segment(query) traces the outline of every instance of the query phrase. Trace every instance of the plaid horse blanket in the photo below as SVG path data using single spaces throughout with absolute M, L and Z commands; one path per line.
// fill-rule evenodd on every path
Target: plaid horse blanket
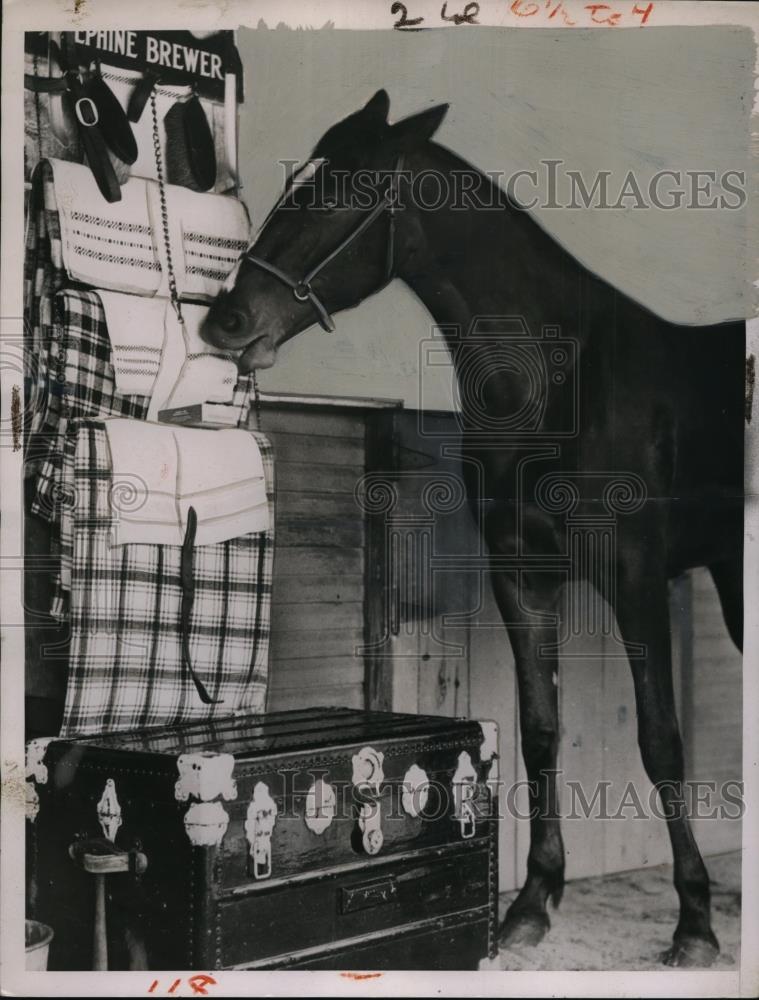
M 67 287 L 53 297 L 52 318 L 42 367 L 46 373 L 45 390 L 46 405 L 35 435 L 35 450 L 37 461 L 37 476 L 32 511 L 52 523 L 58 520 L 60 486 L 68 425 L 71 421 L 111 417 L 146 419 L 150 400 L 148 395 L 123 395 L 117 391 L 111 341 L 99 292 L 92 290 L 73 290 Z M 252 391 L 252 376 L 239 376 L 234 391 L 232 404 L 239 414 L 238 425 L 242 426 L 247 419 Z
M 45 409 L 39 416 L 33 444 L 38 471 L 31 511 L 53 524 L 60 516 L 60 490 L 65 442 L 69 422 L 87 418 L 117 416 L 146 419 L 150 398 L 142 395 L 123 396 L 117 392 L 109 338 L 102 304 L 97 291 L 63 289 L 52 297 L 51 321 L 42 353 L 42 367 L 46 375 L 44 386 Z
M 273 465 L 271 447 L 265 436 L 252 431 L 262 454 L 269 509 L 269 530 L 193 548 L 192 609 L 184 636 L 182 608 L 187 586 L 182 576 L 182 545 L 137 544 L 111 545 L 115 511 L 129 501 L 127 497 L 114 498 L 122 484 L 114 482 L 106 430 L 102 422 L 82 422 L 72 431 L 74 446 L 71 572 L 71 641 L 67 690 L 61 736 L 93 734 L 224 717 L 240 712 L 256 713 L 264 710 L 267 684 L 273 549 Z M 200 696 L 196 675 L 210 698 L 210 703 Z M 183 653 L 183 639 L 187 639 L 191 670 Z
M 72 546 L 65 541 L 71 534 L 70 513 L 77 423 L 82 420 L 112 417 L 146 418 L 151 397 L 140 395 L 123 395 L 117 392 L 111 346 L 104 309 L 98 291 L 64 288 L 52 297 L 51 319 L 42 369 L 46 375 L 44 386 L 45 407 L 28 447 L 34 456 L 36 470 L 31 505 L 31 511 L 52 525 L 53 554 L 61 557 L 61 569 L 54 577 L 51 615 L 59 620 L 66 616 L 69 577 L 68 556 Z M 239 414 L 238 425 L 243 426 L 247 420 L 252 390 L 251 376 L 239 376 L 232 401 Z
M 25 375 L 29 417 L 25 424 L 26 444 L 25 456 L 27 475 L 36 472 L 35 435 L 45 418 L 49 380 L 47 365 L 49 344 L 52 336 L 53 320 L 53 300 L 55 293 L 65 285 L 67 277 L 63 262 L 60 220 L 56 206 L 52 170 L 48 161 L 41 161 L 32 175 L 25 236 L 24 281 L 24 313 L 26 344 L 26 370 Z

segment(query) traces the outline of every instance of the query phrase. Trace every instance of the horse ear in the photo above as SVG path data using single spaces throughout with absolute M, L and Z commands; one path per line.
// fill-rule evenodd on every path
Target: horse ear
M 362 110 L 362 114 L 379 121 L 385 124 L 389 112 L 390 102 L 389 96 L 384 89 L 379 89 L 367 103 Z
M 389 137 L 395 148 L 401 151 L 406 151 L 417 147 L 432 138 L 442 122 L 449 108 L 449 104 L 445 103 L 405 118 L 391 126 Z

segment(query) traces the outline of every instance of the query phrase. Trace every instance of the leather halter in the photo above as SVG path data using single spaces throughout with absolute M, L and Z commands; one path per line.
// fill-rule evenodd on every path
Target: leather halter
M 324 268 L 345 251 L 380 215 L 389 210 L 389 233 L 387 259 L 387 281 L 393 277 L 395 230 L 395 212 L 398 195 L 398 176 L 403 162 L 399 157 L 387 191 L 383 193 L 381 201 L 346 236 L 338 245 L 300 279 L 296 279 L 272 263 L 251 253 L 254 247 L 243 255 L 242 260 L 247 261 L 276 278 L 285 285 L 290 288 L 295 299 L 300 302 L 310 302 L 323 329 L 329 332 L 335 331 L 335 324 L 326 307 L 312 287 L 312 282 Z

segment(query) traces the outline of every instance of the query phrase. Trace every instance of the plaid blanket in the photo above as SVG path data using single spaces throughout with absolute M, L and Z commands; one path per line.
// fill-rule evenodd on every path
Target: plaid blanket
M 60 516 L 60 489 L 65 440 L 69 421 L 78 419 L 117 416 L 146 419 L 150 398 L 139 395 L 124 396 L 117 393 L 109 339 L 102 304 L 96 291 L 66 289 L 59 292 L 52 299 L 53 321 L 47 330 L 47 341 L 42 352 L 42 367 L 47 375 L 44 392 L 46 405 L 35 433 L 32 446 L 37 462 L 37 477 L 31 511 L 53 524 Z
M 122 395 L 117 391 L 111 345 L 102 302 L 97 291 L 63 289 L 53 297 L 53 323 L 49 326 L 47 349 L 44 353 L 43 367 L 47 375 L 45 386 L 46 407 L 35 435 L 34 449 L 37 460 L 37 476 L 32 511 L 52 523 L 57 522 L 60 512 L 60 486 L 67 428 L 70 421 L 118 416 L 139 419 L 146 419 L 150 398 L 143 395 Z M 252 388 L 252 376 L 239 376 L 234 391 L 232 403 L 239 412 L 238 425 L 243 426 L 247 420 Z
M 149 396 L 120 394 L 116 388 L 111 345 L 100 295 L 94 290 L 74 290 L 66 288 L 52 296 L 52 321 L 47 331 L 47 346 L 41 367 L 46 376 L 44 393 L 46 404 L 28 449 L 33 452 L 36 469 L 31 511 L 52 525 L 53 555 L 60 555 L 61 569 L 54 579 L 51 613 L 59 621 L 67 615 L 66 592 L 69 588 L 70 523 L 74 457 L 77 423 L 82 420 L 119 416 L 145 420 L 150 402 Z M 232 401 L 239 414 L 239 425 L 244 426 L 247 420 L 252 390 L 251 376 L 239 376 Z
M 265 436 L 253 432 L 263 456 L 271 518 L 269 530 L 194 549 L 193 570 L 194 598 L 188 629 L 190 664 L 214 703 L 204 704 L 182 654 L 182 609 L 181 545 L 110 545 L 116 508 L 128 502 L 128 487 L 113 481 L 105 427 L 101 422 L 83 422 L 75 429 L 71 588 L 71 640 L 68 682 L 61 736 L 92 734 L 223 717 L 238 712 L 258 712 L 264 709 L 267 683 L 273 546 L 273 466 L 271 448 Z
M 63 265 L 60 221 L 55 204 L 52 170 L 47 161 L 41 161 L 32 175 L 25 236 L 24 283 L 24 316 L 27 344 L 25 375 L 29 414 L 25 429 L 27 440 L 26 461 L 28 474 L 36 470 L 35 455 L 29 443 L 45 418 L 49 377 L 46 365 L 48 344 L 51 338 L 53 322 L 52 311 L 53 296 L 66 283 L 66 273 Z

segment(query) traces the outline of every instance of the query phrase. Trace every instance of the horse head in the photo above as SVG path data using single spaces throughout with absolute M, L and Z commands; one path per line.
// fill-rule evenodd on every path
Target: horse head
M 393 278 L 399 249 L 396 228 L 404 164 L 433 136 L 449 107 L 442 104 L 392 124 L 388 123 L 389 97 L 381 89 L 358 111 L 331 127 L 318 143 L 306 164 L 291 176 L 280 199 L 267 216 L 254 243 L 241 258 L 209 312 L 201 334 L 208 343 L 225 350 L 243 350 L 238 364 L 242 372 L 273 366 L 279 346 L 318 321 L 326 329 L 333 329 L 332 314 L 354 306 L 383 287 Z

